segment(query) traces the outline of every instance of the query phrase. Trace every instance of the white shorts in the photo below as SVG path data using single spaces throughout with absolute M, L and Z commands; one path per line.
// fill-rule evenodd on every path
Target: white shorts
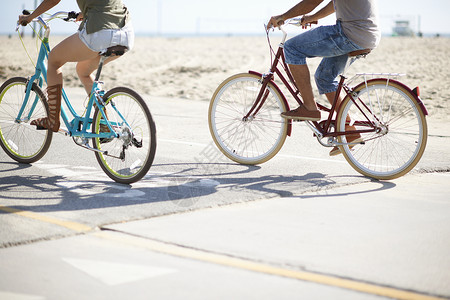
M 86 29 L 86 25 L 79 33 L 79 37 L 85 44 L 88 48 L 96 52 L 101 52 L 112 46 L 120 45 L 128 47 L 128 50 L 131 50 L 134 44 L 134 31 L 131 22 L 130 22 L 120 29 L 104 29 L 91 34 L 87 34 Z

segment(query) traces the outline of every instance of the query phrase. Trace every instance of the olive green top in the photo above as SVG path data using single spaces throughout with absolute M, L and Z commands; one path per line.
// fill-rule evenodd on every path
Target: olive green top
M 129 13 L 127 8 L 123 5 L 122 0 L 77 0 L 77 3 L 83 15 L 83 20 L 79 28 L 81 31 L 86 25 L 86 32 L 89 34 L 105 29 L 119 29 L 125 26 L 129 19 Z

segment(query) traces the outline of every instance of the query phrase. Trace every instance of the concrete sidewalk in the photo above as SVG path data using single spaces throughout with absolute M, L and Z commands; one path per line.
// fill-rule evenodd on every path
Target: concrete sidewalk
M 209 209 L 107 227 L 121 232 L 213 253 L 242 258 L 297 270 L 305 270 L 340 278 L 349 278 L 358 282 L 367 282 L 379 286 L 389 286 L 397 289 L 450 297 L 450 209 L 450 173 L 433 173 L 406 176 L 392 182 L 372 182 L 338 188 L 291 198 L 272 199 Z

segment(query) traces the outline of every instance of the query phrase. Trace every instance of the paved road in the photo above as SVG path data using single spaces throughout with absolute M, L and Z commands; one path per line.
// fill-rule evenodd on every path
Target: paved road
M 449 137 L 441 134 L 446 124 L 435 123 L 430 119 L 430 137 L 425 155 L 414 171 L 395 181 L 379 182 L 360 176 L 341 158 L 328 158 L 328 151 L 315 141 L 306 127 L 296 123 L 293 134 L 277 156 L 263 165 L 254 167 L 237 165 L 225 159 L 212 145 L 207 125 L 207 102 L 147 97 L 158 129 L 158 147 L 156 159 L 149 173 L 141 182 L 128 186 L 116 184 L 103 174 L 92 153 L 77 147 L 67 137 L 56 136 L 49 152 L 41 161 L 30 166 L 18 165 L 0 151 L 0 299 L 122 299 L 131 295 L 136 299 L 218 298 L 263 299 L 283 298 L 330 299 L 376 299 L 380 296 L 403 299 L 420 299 L 421 295 L 450 297 L 450 260 L 447 254 L 450 249 L 450 204 L 447 196 L 450 191 L 450 158 Z M 74 89 L 68 92 L 81 98 Z

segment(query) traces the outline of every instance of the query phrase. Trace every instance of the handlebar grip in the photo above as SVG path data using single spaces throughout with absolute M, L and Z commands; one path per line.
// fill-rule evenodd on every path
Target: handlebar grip
M 68 14 L 67 18 L 64 18 L 64 21 L 68 21 L 72 19 L 75 19 L 76 20 L 79 14 L 80 13 L 76 13 L 75 11 L 70 11 Z
M 31 13 L 27 10 L 24 9 L 22 12 L 22 15 L 31 15 Z M 22 21 L 19 25 L 19 22 L 18 25 L 25 26 L 29 25 L 28 24 L 26 21 Z M 17 32 L 17 29 L 16 30 Z

